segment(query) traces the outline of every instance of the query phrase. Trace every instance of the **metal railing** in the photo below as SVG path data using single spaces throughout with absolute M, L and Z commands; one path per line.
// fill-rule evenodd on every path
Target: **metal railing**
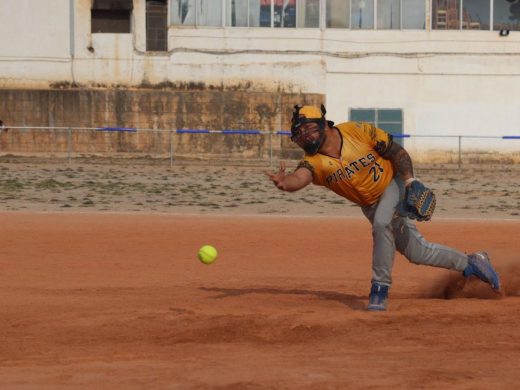
M 462 144 L 463 139 L 472 140 L 470 139 L 479 140 L 520 140 L 520 136 L 514 135 L 492 136 L 470 135 L 419 135 L 400 134 L 396 135 L 393 135 L 393 137 L 399 139 L 409 138 L 426 139 L 426 138 L 433 139 L 457 139 L 457 165 L 460 167 L 462 164 L 462 155 L 463 151 Z M 520 142 L 516 151 L 520 154 Z
M 157 129 L 114 127 L 55 127 L 11 126 L 0 129 L 0 155 L 30 155 L 56 157 L 65 157 L 70 164 L 75 157 L 140 157 L 144 156 L 161 159 L 168 159 L 171 167 L 176 161 L 191 160 L 209 161 L 213 160 L 232 161 L 244 163 L 267 163 L 272 167 L 274 159 L 298 159 L 302 152 L 288 140 L 289 131 L 268 131 L 244 129 L 227 129 L 219 130 L 197 129 Z M 470 152 L 462 147 L 467 140 L 493 140 L 500 143 L 510 140 L 520 140 L 520 135 L 489 136 L 471 135 L 423 135 L 395 134 L 395 140 L 410 140 L 414 142 L 429 139 L 456 139 L 457 145 L 451 148 L 444 146 L 438 150 L 445 150 L 448 161 L 462 167 L 464 154 Z M 511 162 L 520 162 L 520 141 L 507 155 Z M 485 144 L 480 150 L 472 153 L 483 155 L 487 148 Z M 405 142 L 405 146 L 412 154 L 415 147 Z M 228 140 L 230 136 L 236 137 L 232 142 Z M 418 149 L 425 150 L 424 144 Z

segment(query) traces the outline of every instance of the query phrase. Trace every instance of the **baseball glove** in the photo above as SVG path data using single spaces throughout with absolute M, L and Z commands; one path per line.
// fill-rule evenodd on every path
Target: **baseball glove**
M 399 209 L 399 214 L 402 216 L 417 220 L 418 221 L 429 221 L 431 218 L 435 208 L 436 202 L 435 194 L 430 189 L 426 187 L 418 180 L 414 180 L 406 189 L 404 199 L 400 202 Z

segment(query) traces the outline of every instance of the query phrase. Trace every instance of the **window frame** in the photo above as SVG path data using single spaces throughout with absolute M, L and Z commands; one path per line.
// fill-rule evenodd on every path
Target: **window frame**
M 168 39 L 169 17 L 169 6 L 170 0 L 145 0 L 145 22 L 146 52 L 158 52 L 163 53 L 168 51 Z M 165 31 L 164 48 L 160 49 L 155 48 L 152 50 L 149 46 L 153 40 L 149 40 L 149 35 L 150 30 L 158 30 L 156 29 L 149 28 L 148 23 L 149 19 L 149 14 L 148 3 L 153 1 L 160 2 L 165 4 L 166 12 L 166 26 Z
M 271 0 L 270 5 L 270 21 L 269 25 L 261 26 L 251 26 L 251 0 L 247 0 L 248 15 L 247 18 L 247 26 L 231 26 L 231 9 L 229 0 L 212 0 L 216 2 L 220 1 L 221 19 L 219 25 L 204 25 L 200 24 L 200 17 L 197 11 L 200 6 L 200 0 L 193 0 L 194 14 L 194 23 L 190 25 L 177 24 L 173 24 L 172 10 L 173 6 L 173 0 L 168 0 L 168 27 L 181 28 L 275 28 L 318 29 L 323 30 L 330 29 L 335 30 L 368 31 L 372 30 L 387 31 L 443 31 L 448 29 L 434 28 L 434 16 L 433 12 L 434 0 L 425 0 L 426 4 L 424 8 L 423 23 L 423 27 L 404 27 L 405 24 L 403 20 L 404 10 L 403 6 L 404 0 L 399 0 L 399 28 L 378 28 L 378 10 L 381 4 L 378 3 L 386 0 L 373 0 L 373 26 L 370 28 L 352 28 L 352 8 L 354 5 L 354 0 L 348 0 L 349 14 L 349 19 L 346 27 L 327 27 L 327 10 L 328 0 L 319 0 L 318 7 L 318 26 L 307 27 L 298 25 L 301 13 L 301 7 L 305 4 L 295 0 L 296 11 L 295 16 L 295 26 L 285 27 L 275 27 L 275 14 L 276 0 Z M 459 8 L 458 22 L 459 28 L 447 30 L 450 31 L 494 31 L 494 2 L 497 0 L 489 0 L 489 14 L 490 24 L 489 29 L 476 29 L 464 28 L 464 15 L 463 8 L 464 2 L 469 0 L 457 0 Z
M 198 11 L 199 7 L 199 0 L 193 0 L 194 14 L 194 20 L 193 24 L 174 24 L 174 20 L 172 16 L 173 8 L 173 0 L 168 0 L 168 28 L 172 27 L 173 28 L 217 28 L 236 27 L 226 25 L 226 6 L 227 0 L 220 0 L 221 4 L 220 9 L 220 23 L 217 25 L 204 25 L 199 23 L 199 15 Z M 212 1 L 218 1 L 214 0 Z M 249 19 L 248 22 L 249 25 Z
M 92 0 L 90 6 L 90 34 L 133 34 L 133 1 L 129 0 L 121 0 L 114 2 L 106 0 Z M 99 17 L 102 14 L 108 15 L 122 14 L 126 14 L 124 19 L 122 18 L 117 20 L 125 20 L 125 27 L 124 31 L 104 31 L 94 31 L 95 22 L 104 19 Z M 99 14 L 97 18 L 94 17 L 95 14 Z M 111 18 L 106 19 L 115 20 Z
M 455 29 L 442 29 L 434 28 L 434 18 L 435 16 L 433 10 L 434 0 L 428 0 L 430 3 L 430 13 L 431 17 L 430 24 L 430 30 L 433 31 L 487 31 L 491 32 L 495 31 L 494 28 L 495 21 L 494 20 L 494 4 L 495 0 L 489 0 L 489 29 L 481 29 L 477 30 L 467 29 L 463 28 L 464 17 L 463 6 L 465 1 L 471 1 L 469 0 L 458 0 L 459 6 L 459 28 Z
M 390 132 L 390 131 L 380 127 L 380 123 L 397 124 L 401 124 L 401 131 L 396 138 L 394 136 L 394 141 L 403 146 L 404 142 L 404 137 L 402 137 L 405 128 L 404 123 L 404 110 L 401 108 L 386 108 L 378 107 L 380 108 L 370 107 L 365 108 L 357 107 L 350 107 L 348 117 L 349 121 L 353 121 L 357 122 L 358 120 L 352 118 L 353 112 L 358 111 L 374 111 L 374 122 L 366 121 L 369 123 L 373 123 L 377 127 L 395 136 L 396 134 Z M 392 111 L 399 112 L 401 117 L 401 121 L 379 121 L 379 111 Z
M 368 31 L 372 30 L 385 31 L 427 31 L 426 25 L 427 17 L 427 9 L 425 5 L 424 11 L 423 28 L 404 28 L 403 19 L 403 0 L 399 0 L 399 27 L 390 29 L 386 28 L 378 28 L 378 14 L 379 2 L 384 0 L 374 0 L 373 13 L 372 19 L 373 19 L 373 28 L 352 28 L 352 24 L 353 6 L 352 0 L 348 0 L 350 1 L 350 14 L 349 27 L 345 29 L 348 29 L 358 31 Z M 434 1 L 430 0 L 427 1 L 431 4 L 430 9 Z

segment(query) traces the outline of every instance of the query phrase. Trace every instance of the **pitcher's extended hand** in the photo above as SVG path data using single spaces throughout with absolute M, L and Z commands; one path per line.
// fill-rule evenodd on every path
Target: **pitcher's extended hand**
M 273 172 L 267 171 L 265 172 L 269 179 L 274 183 L 277 188 L 282 189 L 283 189 L 283 182 L 286 175 L 285 172 L 286 167 L 285 162 L 281 161 L 280 163 L 280 167 L 278 171 L 279 172 Z

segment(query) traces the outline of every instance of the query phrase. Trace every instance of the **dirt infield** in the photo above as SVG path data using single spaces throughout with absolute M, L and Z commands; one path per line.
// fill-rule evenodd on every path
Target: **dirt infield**
M 75 388 L 106 389 L 334 389 L 357 388 L 516 388 L 520 380 L 520 332 L 520 262 L 517 242 L 520 221 L 438 220 L 419 226 L 427 239 L 468 251 L 487 249 L 502 276 L 505 289 L 503 297 L 493 293 L 482 282 L 472 281 L 461 292 L 448 292 L 459 276 L 449 271 L 412 265 L 398 255 L 394 271 L 394 281 L 388 313 L 365 312 L 370 275 L 370 226 L 364 219 L 353 217 L 207 216 L 98 213 L 25 213 L 17 211 L 0 213 L 0 388 L 47 389 Z M 195 259 L 198 248 L 208 242 L 219 249 L 219 259 L 208 267 Z

